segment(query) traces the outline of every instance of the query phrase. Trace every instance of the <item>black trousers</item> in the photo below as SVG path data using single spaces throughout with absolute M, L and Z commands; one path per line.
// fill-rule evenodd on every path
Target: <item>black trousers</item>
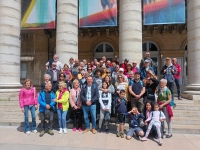
M 172 96 L 172 100 L 174 100 L 174 82 L 167 82 L 167 86 L 171 92 Z
M 53 122 L 53 117 L 54 113 L 53 110 L 51 110 L 47 113 L 48 112 L 40 113 L 41 123 L 41 127 L 44 131 L 45 130 L 46 122 L 46 121 L 49 117 L 49 122 L 47 126 L 48 130 L 52 130 Z
M 82 129 L 82 118 L 83 114 L 81 109 L 76 109 L 78 110 L 72 109 L 73 119 L 73 128 L 80 128 L 81 127 Z

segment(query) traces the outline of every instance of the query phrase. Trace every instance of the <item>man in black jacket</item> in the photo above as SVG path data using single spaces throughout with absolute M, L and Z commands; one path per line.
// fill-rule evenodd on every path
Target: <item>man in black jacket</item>
M 80 93 L 82 101 L 82 106 L 84 117 L 86 128 L 83 132 L 84 133 L 88 133 L 86 132 L 90 131 L 90 125 L 88 116 L 90 111 L 90 113 L 92 120 L 92 133 L 95 134 L 96 134 L 96 129 L 95 131 L 96 125 L 96 103 L 98 102 L 99 98 L 99 91 L 96 83 L 93 82 L 93 80 L 92 76 L 88 76 L 87 79 L 87 83 L 82 86 L 81 93 Z

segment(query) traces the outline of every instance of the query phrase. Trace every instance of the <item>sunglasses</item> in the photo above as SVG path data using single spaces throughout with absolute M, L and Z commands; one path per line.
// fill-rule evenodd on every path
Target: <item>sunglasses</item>
M 110 74 L 112 72 L 107 72 L 105 73 Z
M 78 70 L 82 70 L 84 69 L 80 69 Z

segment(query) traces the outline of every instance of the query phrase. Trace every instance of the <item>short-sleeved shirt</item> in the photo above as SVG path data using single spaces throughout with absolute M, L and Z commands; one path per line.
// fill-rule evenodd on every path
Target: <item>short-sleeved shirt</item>
M 161 92 L 161 90 L 158 94 L 158 99 L 160 102 L 164 102 L 168 101 L 168 95 L 171 95 L 171 92 L 168 88 L 165 92 Z
M 137 95 L 139 95 L 141 92 L 143 88 L 144 86 L 145 88 L 145 84 L 141 81 L 137 82 L 135 80 L 131 80 L 129 83 L 129 86 L 132 86 L 132 91 Z

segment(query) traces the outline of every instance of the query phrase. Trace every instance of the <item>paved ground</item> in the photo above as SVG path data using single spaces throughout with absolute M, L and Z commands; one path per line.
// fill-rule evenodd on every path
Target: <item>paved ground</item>
M 142 142 L 138 140 L 134 139 L 128 140 L 116 137 L 114 133 L 104 134 L 106 133 L 99 133 L 95 135 L 91 133 L 83 134 L 77 131 L 75 133 L 70 130 L 69 129 L 67 134 L 58 134 L 58 131 L 54 131 L 56 135 L 52 136 L 45 134 L 43 138 L 39 137 L 39 133 L 36 134 L 32 133 L 27 137 L 21 128 L 13 127 L 4 127 L 0 126 L 0 150 L 106 150 L 163 150 L 200 150 L 200 135 L 196 135 L 174 134 L 171 139 L 163 139 L 163 146 L 159 147 L 157 143 L 151 139 L 146 142 Z

